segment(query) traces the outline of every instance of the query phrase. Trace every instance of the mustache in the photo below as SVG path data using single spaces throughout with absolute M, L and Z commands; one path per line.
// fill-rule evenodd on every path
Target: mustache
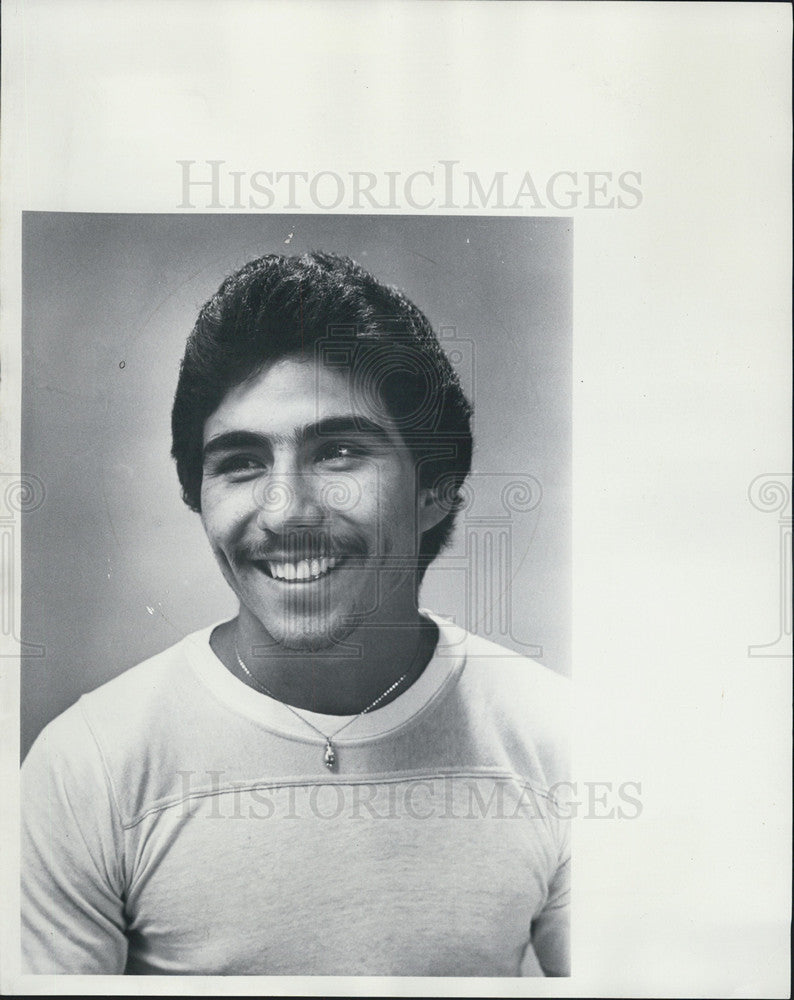
M 268 541 L 245 553 L 247 558 L 253 561 L 293 562 L 304 559 L 363 557 L 370 553 L 370 546 L 365 538 L 351 533 L 339 534 L 320 533 L 303 530 L 292 530 L 271 537 Z

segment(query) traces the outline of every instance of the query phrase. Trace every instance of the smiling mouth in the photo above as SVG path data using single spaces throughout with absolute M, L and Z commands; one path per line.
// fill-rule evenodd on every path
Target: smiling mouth
M 331 571 L 340 565 L 344 560 L 339 557 L 323 557 L 311 559 L 305 559 L 294 562 L 277 562 L 269 560 L 260 560 L 255 563 L 270 577 L 284 583 L 298 584 L 316 581 L 329 575 Z

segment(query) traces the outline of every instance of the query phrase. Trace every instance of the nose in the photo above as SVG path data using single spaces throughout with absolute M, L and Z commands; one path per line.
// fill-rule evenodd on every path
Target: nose
M 306 528 L 315 528 L 323 521 L 323 511 L 318 499 L 318 477 L 316 473 L 304 472 L 282 472 L 273 474 L 259 481 L 255 493 L 257 509 L 256 520 L 260 529 L 282 536 L 290 531 Z

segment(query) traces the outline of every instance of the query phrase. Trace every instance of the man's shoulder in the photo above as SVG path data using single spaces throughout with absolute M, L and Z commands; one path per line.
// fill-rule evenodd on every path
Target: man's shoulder
M 207 630 L 191 634 L 80 696 L 78 700 L 49 723 L 38 737 L 37 743 L 46 745 L 51 759 L 66 761 L 85 753 L 98 751 L 105 758 L 127 753 L 137 755 L 142 743 L 156 741 L 158 730 L 178 728 L 190 708 L 191 696 L 198 686 L 190 663 L 190 649 Z
M 535 657 L 508 647 L 433 615 L 441 631 L 440 649 L 449 655 L 460 655 L 465 663 L 464 678 L 468 685 L 476 687 L 478 696 L 493 700 L 503 700 L 523 711 L 530 705 L 548 710 L 557 705 L 566 709 L 571 695 L 571 681 Z
M 450 650 L 458 649 L 462 663 L 450 708 L 467 721 L 481 745 L 500 748 L 520 773 L 542 773 L 549 783 L 566 778 L 568 769 L 572 691 L 570 680 L 532 657 L 437 618 L 442 638 Z
M 31 781 L 41 781 L 57 773 L 71 787 L 107 780 L 125 822 L 149 802 L 158 800 L 170 786 L 186 748 L 193 745 L 213 707 L 192 667 L 192 647 L 206 645 L 210 628 L 186 636 L 168 648 L 148 658 L 87 693 L 48 724 L 39 735 L 27 757 L 25 770 Z
M 170 646 L 150 656 L 125 670 L 106 682 L 82 695 L 80 701 L 86 710 L 103 712 L 123 703 L 127 712 L 141 705 L 149 709 L 153 703 L 159 705 L 171 700 L 182 685 L 192 678 L 190 650 L 200 644 L 208 630 L 203 629 L 185 636 Z
M 561 692 L 567 692 L 570 687 L 569 679 L 542 662 L 535 656 L 505 646 L 472 632 L 466 632 L 466 644 L 467 662 L 487 671 L 492 678 L 492 668 L 497 667 L 504 675 L 519 678 L 528 685 L 545 687 Z
M 505 721 L 513 720 L 524 729 L 529 722 L 536 733 L 545 733 L 551 737 L 565 735 L 569 727 L 571 692 L 571 681 L 536 659 L 471 633 L 466 656 L 465 682 L 480 705 L 490 705 L 493 714 Z

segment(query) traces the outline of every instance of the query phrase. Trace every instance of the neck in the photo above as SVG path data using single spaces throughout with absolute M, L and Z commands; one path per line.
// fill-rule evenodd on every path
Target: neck
M 404 678 L 390 694 L 377 703 L 379 708 L 402 694 L 419 676 L 431 658 L 437 641 L 437 627 L 415 609 L 398 624 L 369 625 L 357 628 L 341 643 L 319 652 L 297 652 L 278 646 L 246 609 L 242 607 L 239 616 L 216 629 L 211 639 L 212 648 L 226 666 L 245 683 L 251 684 L 237 663 L 237 651 L 254 678 L 274 697 L 296 708 L 332 715 L 353 715 L 362 711 L 406 673 Z

